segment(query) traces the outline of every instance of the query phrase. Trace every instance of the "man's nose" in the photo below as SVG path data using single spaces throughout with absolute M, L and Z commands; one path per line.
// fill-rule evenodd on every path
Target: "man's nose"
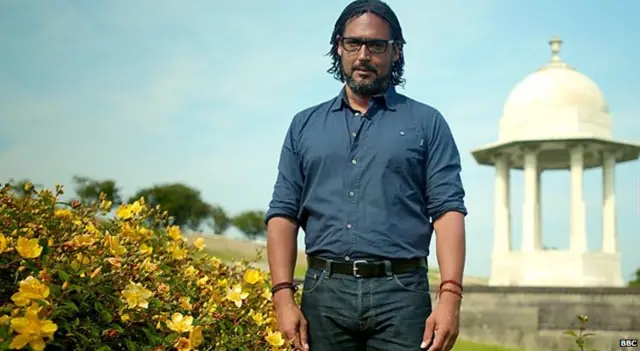
M 358 52 L 358 54 L 357 59 L 361 61 L 369 61 L 370 59 L 370 53 L 366 45 L 364 44 L 363 44 Z

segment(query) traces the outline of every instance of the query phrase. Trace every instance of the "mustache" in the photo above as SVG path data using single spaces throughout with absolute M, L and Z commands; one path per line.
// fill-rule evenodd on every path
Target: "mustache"
M 372 66 L 366 63 L 362 63 L 362 64 L 355 66 L 352 67 L 352 71 L 359 70 L 363 71 L 367 71 L 375 73 L 377 73 L 377 70 Z

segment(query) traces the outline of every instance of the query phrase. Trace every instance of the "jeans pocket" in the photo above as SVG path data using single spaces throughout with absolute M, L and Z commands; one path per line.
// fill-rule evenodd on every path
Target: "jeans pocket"
M 393 280 L 399 288 L 409 292 L 425 294 L 429 294 L 429 284 L 427 276 L 427 273 L 425 269 L 419 269 L 414 272 L 402 273 L 393 275 Z
M 302 292 L 306 294 L 311 293 L 316 290 L 324 279 L 324 271 L 309 268 L 305 274 L 305 277 L 303 285 Z

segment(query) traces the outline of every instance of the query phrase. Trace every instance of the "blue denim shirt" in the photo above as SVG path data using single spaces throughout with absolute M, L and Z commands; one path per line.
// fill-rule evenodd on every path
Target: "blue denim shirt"
M 433 229 L 432 221 L 449 211 L 457 211 L 466 215 L 459 151 L 446 121 L 436 109 L 400 94 L 392 87 L 386 93 L 371 100 L 367 112 L 363 115 L 349 107 L 344 88 L 337 97 L 302 111 L 295 115 L 285 137 L 279 161 L 277 178 L 265 220 L 278 216 L 293 218 L 305 232 L 306 253 L 332 259 L 383 258 L 412 258 L 427 257 Z

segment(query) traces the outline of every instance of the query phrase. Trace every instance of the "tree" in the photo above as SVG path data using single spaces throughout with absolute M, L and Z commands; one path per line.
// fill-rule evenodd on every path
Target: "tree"
M 118 205 L 122 203 L 122 199 L 120 195 L 120 189 L 116 187 L 116 181 L 111 179 L 101 180 L 103 181 L 94 180 L 90 178 L 77 175 L 73 177 L 73 181 L 76 185 L 75 190 L 76 194 L 81 201 L 86 204 L 99 201 L 101 193 L 104 193 L 107 201 L 111 201 L 113 205 Z
M 634 279 L 629 283 L 629 286 L 636 287 L 640 287 L 640 268 L 639 268 L 635 271 L 634 275 Z
M 222 234 L 230 227 L 232 223 L 232 219 L 228 217 L 228 216 L 222 207 L 216 205 L 211 207 L 211 214 L 213 221 L 213 226 L 214 234 Z
M 257 211 L 246 211 L 241 213 L 233 218 L 232 221 L 233 225 L 239 230 L 244 233 L 247 238 L 254 240 L 260 237 L 265 237 L 267 228 L 264 219 L 265 213 L 262 211 Z
M 211 206 L 202 200 L 199 191 L 181 183 L 173 183 L 169 184 L 162 184 L 140 190 L 127 201 L 130 203 L 143 197 L 146 203 L 151 207 L 160 206 L 161 210 L 166 211 L 173 219 L 172 224 L 179 226 L 183 229 L 188 228 L 192 230 L 198 230 L 205 219 L 211 215 Z
M 31 189 L 41 187 L 43 186 L 38 184 L 34 184 L 28 179 L 24 179 L 17 181 L 17 182 L 12 179 L 10 179 L 8 183 L 12 186 L 12 189 L 17 197 L 20 198 L 24 198 L 27 194 L 27 193 L 31 192 Z M 29 185 L 28 187 L 26 186 Z

